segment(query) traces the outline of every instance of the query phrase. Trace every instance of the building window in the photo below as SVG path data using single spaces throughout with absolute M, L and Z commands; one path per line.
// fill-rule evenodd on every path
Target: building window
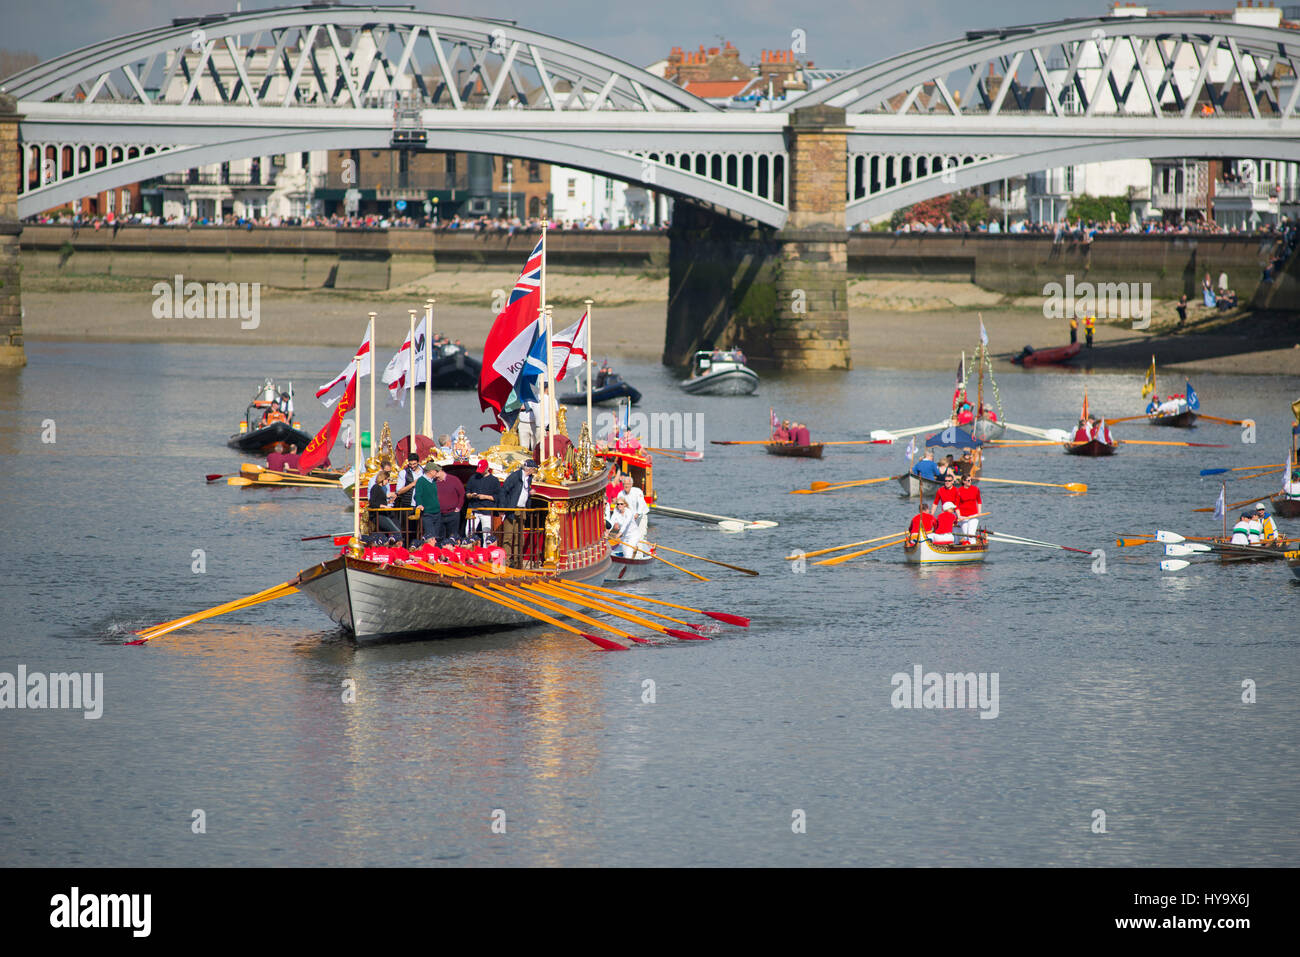
M 1071 166 L 1064 167 L 1065 181 L 1065 187 L 1064 192 L 1073 194 L 1075 187 L 1075 168 Z
M 576 198 L 576 178 L 569 178 L 567 181 L 567 196 L 570 200 Z
M 605 183 L 605 198 L 608 203 L 612 203 L 614 199 L 614 184 L 613 180 L 609 180 L 607 179 Z
M 540 218 L 540 200 L 538 196 L 534 196 L 529 199 L 529 218 Z
M 529 171 L 529 183 L 539 183 L 542 181 L 541 176 L 540 163 L 535 161 L 530 161 L 528 165 Z

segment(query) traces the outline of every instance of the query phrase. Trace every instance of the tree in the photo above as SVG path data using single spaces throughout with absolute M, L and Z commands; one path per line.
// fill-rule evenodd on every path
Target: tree
M 1131 205 L 1129 199 L 1124 196 L 1109 196 L 1093 197 L 1086 193 L 1074 198 L 1066 214 L 1068 219 L 1098 222 L 1109 222 L 1113 211 L 1116 222 L 1126 224 L 1130 221 Z

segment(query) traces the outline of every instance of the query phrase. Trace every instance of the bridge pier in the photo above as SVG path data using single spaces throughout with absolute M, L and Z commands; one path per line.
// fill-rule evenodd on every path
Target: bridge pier
M 21 283 L 19 256 L 19 237 L 22 230 L 17 214 L 17 198 L 21 165 L 18 138 L 18 123 L 21 118 L 16 112 L 16 98 L 0 92 L 0 368 L 16 368 L 27 364 L 22 332 Z
M 787 225 L 781 230 L 747 227 L 681 200 L 676 203 L 670 232 L 668 317 L 663 363 L 681 366 L 699 349 L 739 345 L 755 365 L 789 369 L 846 369 L 850 367 L 847 294 L 847 235 L 845 224 L 847 132 L 844 110 L 824 106 L 794 111 L 786 130 L 789 164 Z

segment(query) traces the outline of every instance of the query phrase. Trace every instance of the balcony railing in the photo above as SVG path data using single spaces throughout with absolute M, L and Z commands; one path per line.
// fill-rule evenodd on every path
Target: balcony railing
M 1278 189 L 1277 184 L 1257 181 L 1220 181 L 1215 183 L 1215 193 L 1217 197 L 1240 198 L 1269 199 L 1278 195 Z
M 259 175 L 255 177 L 250 173 L 211 173 L 191 171 L 166 173 L 162 178 L 165 185 L 172 186 L 192 185 L 207 186 L 237 186 L 241 187 L 256 186 L 272 187 L 274 176 Z
M 469 189 L 469 173 L 451 174 L 443 172 L 415 171 L 404 173 L 395 171 L 363 172 L 358 175 L 351 175 L 348 182 L 344 181 L 342 171 L 331 169 L 326 176 L 326 189 L 344 189 L 375 190 L 379 192 L 408 191 L 413 192 L 435 190 Z

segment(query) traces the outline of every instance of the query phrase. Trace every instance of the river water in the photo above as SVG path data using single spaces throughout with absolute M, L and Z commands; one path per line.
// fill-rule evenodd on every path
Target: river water
M 983 495 L 995 529 L 1105 553 L 1103 557 L 997 544 L 982 567 L 917 570 L 892 547 L 835 568 L 785 562 L 784 555 L 895 532 L 911 513 L 893 482 L 825 495 L 789 495 L 814 480 L 880 477 L 902 470 L 903 446 L 836 446 L 820 462 L 769 457 L 756 447 L 703 445 L 703 462 L 660 461 L 654 475 L 662 504 L 778 522 L 779 527 L 728 535 L 713 526 L 658 517 L 651 539 L 762 572 L 757 579 L 685 560 L 713 580 L 697 583 L 660 564 L 638 593 L 753 616 L 751 629 L 723 628 L 714 639 L 607 653 L 546 626 L 359 649 L 301 594 L 217 618 L 137 648 L 121 645 L 129 630 L 261 590 L 332 554 L 331 546 L 298 539 L 348 529 L 340 494 L 204 485 L 204 472 L 235 472 L 243 459 L 223 445 L 261 378 L 293 379 L 309 430 L 325 420 L 309 395 L 346 361 L 340 349 L 32 343 L 28 368 L 0 379 L 0 498 L 7 536 L 0 554 L 0 671 L 103 673 L 102 717 L 71 710 L 1 710 L 0 865 L 1293 865 L 1300 851 L 1296 724 L 1300 721 L 1300 587 L 1280 564 L 1223 566 L 1201 561 L 1174 575 L 1159 572 L 1157 546 L 1117 549 L 1116 536 L 1162 529 L 1208 536 L 1218 521 L 1190 509 L 1212 504 L 1220 489 L 1199 468 L 1282 461 L 1296 379 L 1199 375 L 1194 382 L 1205 412 L 1259 423 L 1253 445 L 1238 427 L 1204 424 L 1191 432 L 1116 425 L 1118 437 L 1228 443 L 1223 450 L 1130 445 L 1112 460 L 1074 460 L 1054 448 L 991 451 L 988 476 L 1089 485 L 1089 494 L 987 483 Z M 771 405 L 828 440 L 939 420 L 952 392 L 952 373 L 860 371 L 766 377 L 754 398 L 686 397 L 659 365 L 624 364 L 647 412 L 698 414 L 704 440 L 762 438 Z M 1140 412 L 1139 375 L 1033 371 L 998 376 L 1007 420 L 1042 427 L 1069 427 L 1087 390 L 1094 411 L 1116 416 Z M 894 675 L 921 670 L 997 675 L 997 708 L 894 708 Z M 435 395 L 436 431 L 483 422 L 472 393 Z M 1227 482 L 1229 502 L 1269 490 L 1272 478 Z M 355 681 L 356 702 L 342 701 L 345 680 Z M 1162 375 L 1162 392 L 1183 381 Z

